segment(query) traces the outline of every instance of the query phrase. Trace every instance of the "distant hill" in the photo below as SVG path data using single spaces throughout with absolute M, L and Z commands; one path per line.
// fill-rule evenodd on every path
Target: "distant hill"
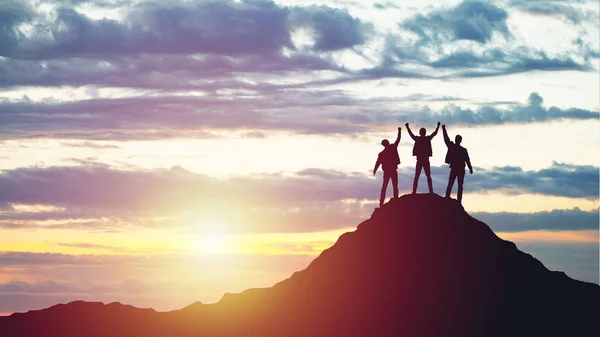
M 149 309 L 140 309 L 115 303 L 110 304 L 77 302 L 0 318 L 0 336 L 88 337 L 155 336 L 421 336 L 598 336 L 600 311 L 600 286 L 571 279 L 562 272 L 549 271 L 535 258 L 518 250 L 513 243 L 498 238 L 487 225 L 469 216 L 457 201 L 434 195 L 407 195 L 393 200 L 376 211 L 353 232 L 343 234 L 333 246 L 322 253 L 305 269 L 270 288 L 250 289 L 239 294 L 226 294 L 218 303 L 205 305 L 198 302 L 179 310 L 162 313 Z

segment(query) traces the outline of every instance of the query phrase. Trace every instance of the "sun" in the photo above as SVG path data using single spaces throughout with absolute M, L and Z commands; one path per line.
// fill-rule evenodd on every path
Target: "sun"
M 229 242 L 228 237 L 223 231 L 216 227 L 211 227 L 207 228 L 203 228 L 198 231 L 196 243 L 196 249 L 198 253 L 205 255 L 219 255 L 228 253 L 230 246 Z
M 227 245 L 225 236 L 221 234 L 206 234 L 201 239 L 201 251 L 206 254 L 223 254 L 227 252 Z

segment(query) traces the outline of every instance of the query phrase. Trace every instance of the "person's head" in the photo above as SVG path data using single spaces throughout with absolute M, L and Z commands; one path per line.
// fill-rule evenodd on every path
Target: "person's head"
M 462 137 L 460 135 L 456 135 L 455 138 L 455 142 L 458 146 L 462 141 Z
M 421 128 L 419 131 L 420 136 L 425 136 L 426 134 L 426 130 L 425 128 Z
M 384 147 L 388 147 L 390 143 L 389 142 L 387 139 L 383 139 L 381 142 L 381 143 Z

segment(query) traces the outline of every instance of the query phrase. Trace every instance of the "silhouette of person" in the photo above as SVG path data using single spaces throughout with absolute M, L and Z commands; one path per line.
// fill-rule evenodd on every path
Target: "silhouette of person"
M 442 126 L 444 141 L 448 149 L 445 159 L 445 163 L 449 164 L 450 170 L 449 178 L 445 196 L 446 198 L 450 198 L 450 196 L 455 179 L 458 179 L 457 201 L 461 202 L 462 198 L 463 187 L 465 172 L 465 164 L 467 165 L 471 175 L 473 171 L 467 149 L 461 146 L 462 138 L 459 134 L 455 136 L 455 142 L 452 142 L 448 136 L 445 125 Z
M 375 176 L 380 164 L 384 173 L 379 205 L 382 206 L 385 200 L 385 196 L 389 180 L 391 179 L 393 187 L 393 194 L 394 198 L 398 198 L 398 178 L 397 167 L 400 162 L 397 148 L 401 138 L 401 128 L 399 127 L 396 141 L 391 145 L 387 139 L 382 140 L 381 144 L 384 146 L 384 150 L 380 152 L 373 171 L 373 175 Z
M 436 136 L 440 125 L 439 121 L 435 130 L 431 135 L 427 136 L 425 127 L 419 130 L 419 136 L 415 136 L 412 132 L 407 122 L 405 125 L 410 136 L 415 142 L 413 149 L 413 156 L 417 156 L 417 161 L 412 193 L 415 194 L 417 189 L 419 177 L 422 169 L 424 170 L 427 178 L 429 193 L 433 195 L 433 190 L 431 177 L 429 157 L 432 156 L 431 140 Z

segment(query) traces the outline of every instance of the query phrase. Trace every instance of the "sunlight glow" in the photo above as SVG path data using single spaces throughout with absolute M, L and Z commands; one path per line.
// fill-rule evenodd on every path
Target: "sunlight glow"
M 229 238 L 224 231 L 220 228 L 216 226 L 209 226 L 200 229 L 196 235 L 196 245 L 193 249 L 198 253 L 204 255 L 219 255 L 226 254 L 231 252 L 232 246 Z

